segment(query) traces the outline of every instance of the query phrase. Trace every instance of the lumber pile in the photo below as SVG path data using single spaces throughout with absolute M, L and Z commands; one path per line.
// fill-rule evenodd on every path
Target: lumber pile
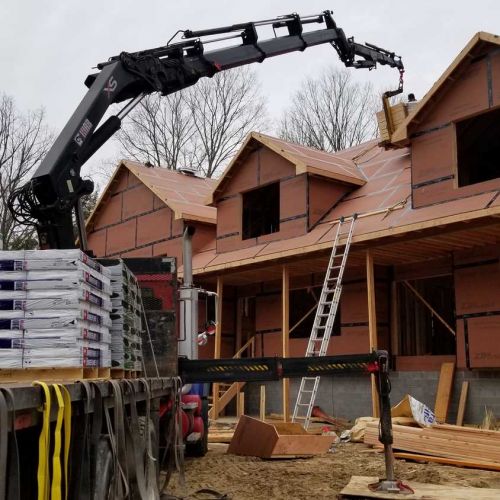
M 444 424 L 426 428 L 417 428 L 397 425 L 393 425 L 394 449 L 419 454 L 465 461 L 478 467 L 494 464 L 500 465 L 500 431 L 485 430 Z M 371 445 L 379 445 L 378 436 L 378 423 L 368 423 L 365 434 L 364 443 Z

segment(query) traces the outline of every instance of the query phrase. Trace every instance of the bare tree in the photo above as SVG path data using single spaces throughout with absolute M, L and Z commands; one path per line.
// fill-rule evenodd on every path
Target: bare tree
M 188 104 L 196 131 L 195 138 L 196 142 L 191 150 L 193 162 L 208 177 L 212 177 L 220 166 L 227 162 L 236 151 L 247 134 L 252 130 L 262 128 L 266 121 L 266 103 L 261 93 L 261 89 L 255 72 L 251 69 L 246 67 L 220 73 L 210 80 L 206 79 L 201 81 L 186 94 L 186 100 Z
M 330 152 L 338 151 L 357 144 L 374 137 L 376 133 L 376 124 L 375 115 L 377 98 L 371 84 L 362 85 L 353 81 L 349 71 L 329 68 L 319 78 L 309 78 L 305 80 L 299 90 L 293 95 L 291 105 L 284 113 L 279 123 L 278 134 L 283 139 Z
M 194 127 L 191 115 L 181 92 L 166 96 L 162 96 L 158 94 L 153 94 L 145 97 L 130 116 L 117 136 L 125 154 L 142 163 L 150 162 L 154 165 L 163 165 L 171 169 L 177 169 L 182 163 L 188 143 L 191 141 Z
M 194 86 L 181 92 L 164 97 L 157 95 L 147 97 L 130 115 L 117 137 L 122 147 L 122 153 L 142 162 L 150 162 L 155 165 L 163 165 L 171 169 L 189 167 L 202 171 L 206 177 L 212 177 L 219 167 L 230 158 L 250 131 L 264 125 L 266 117 L 266 105 L 255 72 L 247 68 L 239 68 L 217 74 L 212 79 L 202 79 Z
M 17 110 L 13 98 L 5 95 L 0 95 L 0 235 L 1 243 L 4 249 L 33 248 L 37 241 L 33 226 L 21 226 L 14 221 L 7 205 L 8 197 L 13 190 L 22 185 L 47 153 L 53 139 L 44 122 L 44 113 L 42 109 L 23 114 Z

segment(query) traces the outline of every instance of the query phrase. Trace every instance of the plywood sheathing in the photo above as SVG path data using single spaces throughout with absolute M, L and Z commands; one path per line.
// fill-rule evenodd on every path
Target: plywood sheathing
M 306 174 L 312 174 L 340 181 L 355 186 L 360 186 L 366 184 L 366 179 L 359 171 L 355 162 L 350 158 L 291 143 L 283 140 L 252 131 L 245 140 L 239 151 L 223 172 L 212 192 L 206 199 L 207 206 L 213 204 L 222 194 L 226 195 L 234 189 L 234 170 L 239 168 L 243 162 L 256 162 L 255 150 L 264 146 L 292 164 L 295 170 L 295 175 Z M 268 169 L 264 173 L 271 174 L 272 170 Z M 264 182 L 270 182 L 270 180 L 263 177 Z M 236 183 L 242 183 L 239 179 Z
M 496 245 L 482 247 L 473 252 L 469 250 L 463 250 L 455 253 L 455 267 L 454 274 L 457 322 L 457 366 L 463 368 L 485 368 L 500 367 L 500 247 Z
M 369 245 L 371 241 L 377 240 L 377 248 L 374 254 L 377 262 L 412 262 L 447 255 L 451 250 L 498 241 L 498 230 L 483 229 L 472 229 L 461 235 L 446 235 L 442 228 L 450 223 L 455 225 L 500 215 L 500 205 L 494 192 L 477 195 L 414 210 L 411 205 L 410 158 L 408 149 L 386 151 L 378 146 L 375 141 L 371 141 L 335 155 L 355 161 L 359 170 L 368 181 L 365 185 L 356 189 L 340 202 L 308 233 L 298 237 L 267 243 L 242 249 L 235 246 L 233 250 L 220 254 L 210 251 L 200 253 L 194 256 L 193 265 L 195 274 L 203 274 L 234 270 L 242 271 L 243 266 L 261 267 L 279 260 L 313 258 L 316 253 L 330 251 L 335 232 L 335 225 L 339 217 L 349 215 L 355 212 L 363 216 L 357 222 L 350 259 L 350 266 L 355 257 L 357 244 Z M 403 242 L 404 238 L 423 237 L 426 230 L 440 233 L 434 238 L 417 245 Z M 384 248 L 378 246 L 384 241 L 392 246 Z
M 210 189 L 214 181 L 185 176 L 181 173 L 158 168 L 148 168 L 132 162 L 124 161 L 119 164 L 86 224 L 89 246 L 97 256 L 147 257 L 163 255 L 175 256 L 181 263 L 182 251 L 181 239 L 185 219 L 197 229 L 192 243 L 195 251 L 215 248 L 215 216 L 207 218 L 206 208 L 215 215 L 216 209 L 209 207 L 200 207 L 199 203 Z M 189 216 L 182 204 L 185 200 L 190 202 Z M 167 199 L 167 193 L 171 188 L 176 190 L 175 197 L 169 194 Z
M 159 202 L 168 206 L 174 213 L 175 219 L 182 219 L 212 224 L 216 224 L 216 208 L 205 206 L 204 201 L 215 185 L 215 180 L 185 175 L 179 172 L 160 167 L 154 168 L 149 168 L 137 162 L 123 159 L 118 165 L 110 180 L 101 195 L 86 223 L 87 230 L 99 229 L 94 226 L 94 220 L 99 213 L 104 212 L 106 217 L 112 217 L 117 208 L 113 208 L 116 203 L 113 199 L 112 193 L 115 189 L 124 194 L 123 207 L 125 217 L 144 212 L 148 209 L 157 208 Z M 151 198 L 150 193 L 154 194 L 158 199 Z M 142 207 L 141 204 L 148 204 L 148 207 Z M 125 179 L 128 179 L 127 185 L 119 183 L 125 183 Z M 135 187 L 138 191 L 128 189 Z M 151 199 L 151 206 L 149 207 L 149 199 Z
M 472 54 L 477 55 L 476 52 L 480 52 L 482 46 L 486 44 L 500 45 L 500 38 L 495 35 L 483 32 L 480 32 L 475 35 L 431 88 L 415 107 L 413 111 L 397 129 L 392 137 L 392 143 L 397 145 L 404 146 L 408 144 L 409 136 L 409 130 L 413 123 L 417 123 L 422 120 L 422 115 L 440 98 L 442 93 L 456 80 L 462 66 L 469 63 L 473 59 Z M 496 97 L 499 94 L 495 93 Z

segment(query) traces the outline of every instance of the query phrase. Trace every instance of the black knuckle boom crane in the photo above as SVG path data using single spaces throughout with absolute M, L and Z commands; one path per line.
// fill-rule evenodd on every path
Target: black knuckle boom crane
M 316 15 L 300 16 L 295 13 L 271 19 L 196 31 L 189 30 L 179 31 L 183 35 L 180 42 L 172 42 L 173 38 L 164 46 L 132 53 L 125 52 L 97 65 L 98 72 L 87 77 L 85 81 L 88 91 L 29 182 L 14 192 L 9 199 L 9 208 L 18 222 L 36 226 L 41 249 L 73 248 L 75 244 L 73 221 L 73 212 L 76 216 L 80 246 L 86 251 L 86 237 L 80 199 L 94 190 L 93 182 L 80 176 L 82 166 L 120 127 L 123 119 L 144 96 L 154 92 L 169 95 L 195 84 L 202 77 L 213 77 L 216 73 L 257 62 L 262 63 L 265 59 L 323 44 L 331 44 L 346 67 L 373 69 L 379 64 L 395 68 L 400 72 L 399 88 L 390 95 L 402 92 L 402 77 L 404 70 L 401 58 L 394 53 L 371 44 L 360 44 L 347 37 L 334 21 L 331 10 Z M 180 359 L 179 374 L 184 382 L 217 382 L 255 380 L 274 380 L 284 377 L 296 377 L 334 374 L 343 371 L 366 371 L 376 375 L 382 423 L 380 437 L 386 448 L 386 470 L 388 482 L 385 486 L 392 491 L 398 488 L 394 479 L 391 448 L 392 436 L 390 413 L 388 370 L 388 355 L 383 350 L 369 354 L 304 358 L 259 358 L 236 360 L 198 360 Z M 99 125 L 110 105 L 130 101 L 117 113 Z M 239 39 L 239 43 L 206 51 L 208 43 Z M 269 25 L 274 31 L 274 37 L 260 40 L 259 29 Z M 256 363 L 265 369 L 259 372 L 251 369 Z M 319 29 L 303 30 L 310 25 L 320 25 Z
M 99 72 L 88 76 L 84 83 L 89 89 L 30 181 L 11 196 L 10 205 L 18 222 L 34 224 L 37 229 L 41 248 L 73 248 L 75 244 L 72 216 L 72 210 L 79 211 L 79 199 L 93 191 L 93 181 L 81 178 L 80 173 L 83 164 L 120 128 L 122 120 L 145 95 L 156 92 L 166 95 L 174 93 L 195 84 L 201 77 L 212 77 L 219 72 L 257 62 L 262 62 L 268 58 L 328 43 L 334 47 L 346 67 L 374 69 L 377 64 L 390 66 L 403 71 L 402 59 L 393 53 L 370 44 L 360 44 L 347 37 L 342 29 L 337 26 L 329 10 L 320 14 L 302 17 L 295 13 L 272 19 L 198 31 L 182 30 L 183 41 L 134 53 L 123 52 L 98 65 Z M 240 37 L 240 44 L 205 52 L 205 46 L 211 42 Z M 97 127 L 109 107 L 127 100 L 131 101 L 119 112 Z M 265 40 L 259 40 L 258 28 L 269 24 L 275 30 L 276 36 Z M 85 242 L 82 218 L 78 216 L 80 241 Z M 305 32 L 304 25 L 321 24 L 321 29 Z M 278 37 L 276 30 L 284 28 L 288 32 Z M 210 39 L 213 35 L 229 35 L 222 38 Z

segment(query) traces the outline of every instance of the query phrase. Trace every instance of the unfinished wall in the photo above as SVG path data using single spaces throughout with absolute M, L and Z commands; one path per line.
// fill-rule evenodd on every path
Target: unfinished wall
M 328 355 L 365 353 L 369 351 L 368 314 L 366 278 L 364 269 L 350 269 L 347 273 L 344 281 L 340 305 L 340 335 L 332 336 L 330 342 L 328 350 Z M 256 342 L 256 354 L 263 356 L 282 356 L 282 310 L 281 303 L 282 299 L 280 283 L 268 284 L 267 289 L 258 293 L 255 300 L 256 308 L 255 333 L 257 337 Z M 378 349 L 389 349 L 389 286 L 386 269 L 376 267 L 376 301 L 377 315 Z M 305 338 L 290 338 L 289 343 L 290 357 L 304 356 L 306 350 L 309 332 Z M 294 277 L 291 282 L 297 284 L 296 288 L 302 288 L 299 282 L 304 281 Z M 318 276 L 318 283 L 322 283 L 322 277 Z M 319 295 L 321 287 L 316 291 Z
M 122 167 L 109 191 L 109 195 L 94 217 L 91 226 L 87 228 L 89 247 L 99 257 L 138 257 L 171 256 L 176 258 L 178 265 L 182 265 L 182 234 L 184 226 L 184 221 L 175 219 L 172 210 L 168 207 L 132 174 L 124 167 Z M 193 248 L 195 252 L 203 248 L 208 249 L 214 238 L 215 228 L 210 225 L 198 223 L 192 223 L 197 228 L 193 240 Z
M 310 228 L 323 218 L 348 192 L 353 188 L 341 183 L 310 175 L 308 177 L 308 227 Z
M 243 162 L 233 169 L 233 173 L 215 202 L 218 210 L 217 237 L 217 252 L 223 252 L 245 248 L 266 242 L 294 237 L 303 234 L 307 231 L 307 200 L 306 175 L 295 177 L 295 167 L 281 156 L 263 146 L 248 155 Z M 242 235 L 242 198 L 241 193 L 276 181 L 280 181 L 280 227 L 278 232 L 257 237 L 243 240 Z
M 500 189 L 500 178 L 458 188 L 456 135 L 455 122 L 487 111 L 500 105 L 500 53 L 491 51 L 472 61 L 458 77 L 428 103 L 417 125 L 413 125 L 409 131 L 411 138 L 412 184 L 412 201 L 415 208 Z
M 457 327 L 457 366 L 464 368 L 500 368 L 500 244 L 466 251 L 455 252 L 454 268 L 456 303 Z

